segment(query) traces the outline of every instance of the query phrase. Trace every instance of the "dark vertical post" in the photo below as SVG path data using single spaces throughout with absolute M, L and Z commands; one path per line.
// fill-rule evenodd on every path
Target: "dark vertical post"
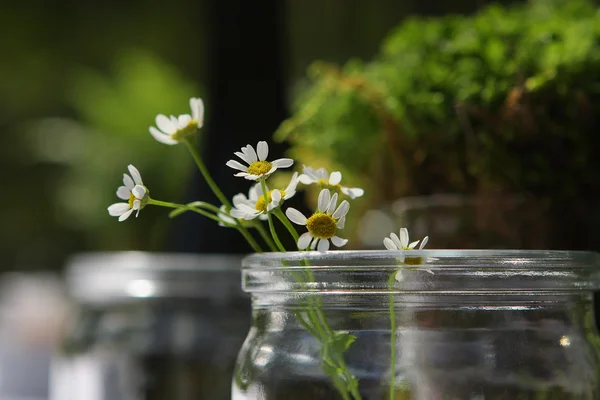
M 208 72 L 205 84 L 209 95 L 205 98 L 206 118 L 201 147 L 203 158 L 213 177 L 228 198 L 239 192 L 247 192 L 252 182 L 233 177 L 235 171 L 224 165 L 228 160 L 234 157 L 233 152 L 248 144 L 255 146 L 259 140 L 270 140 L 275 129 L 286 116 L 284 100 L 283 63 L 283 1 L 277 0 L 252 1 L 238 0 L 208 0 L 207 12 L 209 25 L 205 29 L 208 45 L 205 60 Z M 213 221 L 189 213 L 173 223 L 170 251 L 222 252 L 248 252 L 252 250 L 236 230 L 217 226 Z M 203 200 L 218 205 L 218 201 L 198 172 L 188 191 L 187 200 Z M 271 148 L 273 156 L 280 155 L 280 149 Z

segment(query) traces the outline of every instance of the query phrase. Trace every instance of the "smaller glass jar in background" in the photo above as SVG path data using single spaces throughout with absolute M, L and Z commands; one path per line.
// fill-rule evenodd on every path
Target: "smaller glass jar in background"
M 68 289 L 78 306 L 77 311 L 67 328 L 62 342 L 53 361 L 51 376 L 51 400 L 178 400 L 229 399 L 231 376 L 237 352 L 247 333 L 250 322 L 250 302 L 239 288 L 240 274 L 240 257 L 224 255 L 156 254 L 139 252 L 80 254 L 69 261 L 66 278 Z

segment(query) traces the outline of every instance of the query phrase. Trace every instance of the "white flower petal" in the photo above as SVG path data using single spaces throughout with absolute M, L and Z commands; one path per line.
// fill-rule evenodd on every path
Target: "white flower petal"
M 316 182 L 316 179 L 312 178 L 305 174 L 301 174 L 298 179 L 299 181 L 300 182 L 305 185 L 309 185 Z
M 268 157 L 269 149 L 268 145 L 266 141 L 259 141 L 257 145 L 257 152 L 258 158 L 260 161 L 264 161 Z
M 403 248 L 407 247 L 409 243 L 409 234 L 407 228 L 401 228 L 399 234 L 401 246 Z
M 340 204 L 336 211 L 333 213 L 332 217 L 337 220 L 346 216 L 350 208 L 350 204 L 347 200 L 343 200 Z
M 116 193 L 119 198 L 123 200 L 129 200 L 130 192 L 130 190 L 125 186 L 120 186 L 117 191 Z
M 337 247 L 341 247 L 347 244 L 348 240 L 346 239 L 341 238 L 337 236 L 333 236 L 332 238 L 331 236 L 331 242 Z
M 143 199 L 147 192 L 146 188 L 142 186 L 138 185 L 136 185 L 131 191 L 132 194 L 138 199 Z
M 229 160 L 225 165 L 231 168 L 245 172 L 247 171 L 248 167 L 243 165 L 239 162 L 235 160 Z
M 161 143 L 169 145 L 174 145 L 179 143 L 174 139 L 173 139 L 167 134 L 161 132 L 154 127 L 150 127 L 149 130 L 151 134 L 155 139 Z
M 137 168 L 130 164 L 129 166 L 128 164 L 128 169 L 136 185 L 143 185 L 143 182 L 140 174 Z
M 292 166 L 294 162 L 293 159 L 287 158 L 281 158 L 271 162 L 272 164 L 278 168 L 287 168 Z
M 280 202 L 282 198 L 281 193 L 279 190 L 274 190 L 271 194 L 271 201 L 279 203 L 279 200 Z
M 200 98 L 190 98 L 190 106 L 193 120 L 196 121 L 198 128 L 200 128 L 203 126 L 204 108 L 204 104 L 202 99 Z
M 332 185 L 336 185 L 340 183 L 342 178 L 342 176 L 341 172 L 337 171 L 333 171 L 335 172 L 332 172 L 329 178 L 329 184 Z
M 135 210 L 140 210 L 141 208 L 141 201 L 136 199 L 137 200 L 134 200 L 132 209 Z
M 245 162 L 248 164 L 251 164 L 247 155 L 242 152 L 234 152 L 234 154 L 240 158 Z
M 254 162 L 258 160 L 257 154 L 252 146 L 248 144 L 245 148 L 242 148 L 242 152 L 244 152 L 248 157 L 251 162 Z
M 119 216 L 126 212 L 130 210 L 129 204 L 127 203 L 117 203 L 110 205 L 107 209 L 110 216 Z
M 240 194 L 236 194 L 232 199 L 232 202 L 234 206 L 237 206 L 239 204 L 246 203 L 248 200 L 246 196 L 242 193 L 238 193 Z
M 287 196 L 288 192 L 295 192 L 297 185 L 299 181 L 298 178 L 298 173 L 296 172 L 294 172 L 289 184 L 287 186 L 285 190 L 284 191 L 286 194 L 286 199 L 288 198 Z
M 384 237 L 383 243 L 387 250 L 399 250 L 394 241 L 387 237 L 385 239 Z
M 320 252 L 324 252 L 328 250 L 329 250 L 329 240 L 323 239 L 321 239 L 318 244 L 318 251 Z
M 125 174 L 123 174 L 123 182 L 124 186 L 128 188 L 128 190 L 132 190 L 135 185 L 134 181 L 133 180 L 129 175 Z
M 316 182 L 318 179 L 318 177 L 315 170 L 312 168 L 308 166 L 303 166 L 303 173 L 314 181 Z
M 264 176 L 262 176 L 254 175 L 242 173 L 240 173 L 233 176 L 244 176 L 245 179 L 249 180 L 256 181 L 261 178 Z
M 345 226 L 346 217 L 341 217 L 343 218 L 339 219 L 336 225 L 337 228 L 339 229 L 343 229 Z
M 172 134 L 176 132 L 177 128 L 176 124 L 166 116 L 162 114 L 158 114 L 155 119 L 156 125 L 161 131 L 167 134 Z
M 353 188 L 341 187 L 341 191 L 346 195 L 352 199 L 354 199 L 363 196 L 364 192 L 364 190 L 360 188 Z
M 290 207 L 286 211 L 286 213 L 285 213 L 289 220 L 299 225 L 306 225 L 307 221 L 307 219 L 302 213 L 295 209 Z
M 183 114 L 178 117 L 178 124 L 180 128 L 183 128 L 188 126 L 192 120 L 192 118 L 191 116 L 187 114 Z
M 419 247 L 419 249 L 423 249 L 426 245 L 428 243 L 429 237 L 427 236 L 423 238 L 421 243 Z
M 411 250 L 415 248 L 419 242 L 419 240 L 413 242 L 408 245 L 408 249 L 412 249 Z
M 330 201 L 330 191 L 327 189 L 322 189 L 319 195 L 318 200 L 318 211 L 322 212 L 326 211 Z
M 134 209 L 129 209 L 128 211 L 119 216 L 118 221 L 120 222 L 124 221 L 133 213 Z
M 316 172 L 316 177 L 317 175 L 318 179 L 321 179 L 325 181 L 328 179 L 328 174 L 325 168 L 319 168 Z
M 247 179 L 248 179 L 247 177 L 251 175 L 246 172 L 242 172 L 234 174 L 234 176 L 239 177 L 245 177 Z
M 315 250 L 316 247 L 320 240 L 316 238 L 311 242 L 310 248 L 311 250 Z
M 334 212 L 337 205 L 338 195 L 337 193 L 334 193 L 329 202 L 326 213 L 330 215 L 332 215 Z
M 310 244 L 312 239 L 313 239 L 312 235 L 308 232 L 306 232 L 299 237 L 297 245 L 298 245 L 298 249 L 303 250 L 309 247 Z
M 395 245 L 398 250 L 402 249 L 403 247 L 399 238 L 395 233 L 391 233 L 390 236 Z

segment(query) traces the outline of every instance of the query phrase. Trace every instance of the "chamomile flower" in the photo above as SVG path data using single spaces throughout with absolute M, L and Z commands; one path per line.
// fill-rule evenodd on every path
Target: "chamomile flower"
M 283 158 L 275 160 L 271 162 L 266 160 L 269 150 L 268 144 L 264 141 L 260 141 L 257 145 L 256 150 L 250 145 L 241 148 L 241 152 L 233 153 L 249 165 L 246 166 L 235 160 L 229 160 L 226 165 L 241 172 L 235 174 L 236 177 L 243 177 L 246 179 L 255 181 L 269 176 L 279 168 L 287 168 L 293 165 L 293 160 L 288 158 Z
M 327 188 L 336 192 L 340 192 L 353 199 L 360 197 L 364 194 L 364 190 L 360 188 L 350 188 L 340 185 L 342 174 L 338 171 L 334 171 L 330 175 L 324 167 L 317 170 L 307 166 L 303 166 L 303 173 L 299 178 L 300 182 L 306 185 L 315 184 L 319 185 L 322 188 Z
M 234 206 L 230 213 L 233 217 L 247 220 L 251 220 L 257 217 L 263 220 L 267 218 L 267 213 L 280 206 L 284 201 L 289 199 L 295 195 L 298 182 L 298 174 L 294 173 L 289 183 L 285 189 L 277 189 L 271 190 L 267 189 L 268 202 L 266 202 L 260 183 L 255 184 L 250 190 L 247 198 L 242 194 L 235 195 L 233 200 Z
M 308 231 L 299 237 L 297 245 L 300 250 L 309 248 L 312 250 L 317 249 L 322 252 L 326 251 L 330 248 L 329 241 L 337 247 L 343 246 L 347 243 L 347 239 L 343 239 L 335 235 L 338 229 L 343 229 L 346 215 L 349 211 L 350 205 L 347 200 L 342 201 L 337 208 L 338 193 L 332 195 L 328 189 L 322 189 L 319 195 L 317 211 L 307 219 L 301 212 L 293 208 L 286 209 L 286 215 L 290 220 L 296 224 L 306 226 Z
M 168 117 L 162 114 L 157 115 L 155 120 L 157 128 L 153 126 L 149 128 L 150 134 L 159 142 L 169 145 L 174 145 L 180 142 L 186 137 L 192 135 L 203 126 L 204 108 L 203 101 L 199 98 L 190 98 L 191 115 L 187 114 L 179 115 L 178 117 L 172 116 Z
M 147 205 L 149 198 L 149 190 L 144 185 L 140 173 L 133 165 L 129 165 L 128 168 L 130 175 L 124 174 L 123 177 L 123 186 L 119 187 L 116 193 L 119 198 L 128 201 L 113 204 L 108 207 L 109 215 L 117 217 L 119 221 L 124 221 L 135 211 L 137 211 L 136 218 L 139 214 L 139 211 Z
M 395 251 L 402 250 L 414 250 L 416 246 L 420 243 L 418 250 L 422 250 L 426 245 L 428 241 L 428 236 L 425 236 L 421 241 L 419 240 L 409 243 L 409 234 L 407 228 L 401 228 L 399 232 L 399 236 L 394 233 L 390 233 L 390 237 L 386 237 L 383 241 L 384 246 L 389 250 Z M 398 262 L 409 265 L 422 265 L 426 260 L 422 257 L 407 257 L 401 256 L 397 258 Z M 400 282 L 403 280 L 403 275 L 400 269 L 396 274 L 395 279 Z M 433 271 L 425 268 L 421 268 L 432 275 Z

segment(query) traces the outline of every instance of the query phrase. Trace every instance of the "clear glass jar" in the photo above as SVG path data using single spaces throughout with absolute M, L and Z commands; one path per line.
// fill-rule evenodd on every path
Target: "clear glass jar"
M 222 255 L 160 254 L 133 252 L 108 254 L 90 254 L 77 256 L 70 263 L 67 272 L 67 282 L 70 292 L 77 304 L 77 312 L 67 330 L 62 344 L 53 362 L 51 377 L 51 400 L 176 400 L 227 399 L 230 395 L 230 383 L 236 355 L 248 331 L 250 320 L 250 304 L 248 296 L 239 289 L 239 257 Z
M 430 250 L 401 252 L 383 251 L 360 251 L 273 253 L 248 256 L 243 262 L 243 288 L 252 294 L 253 325 L 239 355 L 232 387 L 233 399 L 289 400 L 300 399 L 426 400 L 459 399 L 497 400 L 502 399 L 600 399 L 599 361 L 600 339 L 594 322 L 592 296 L 600 283 L 600 255 L 594 253 L 554 251 Z

